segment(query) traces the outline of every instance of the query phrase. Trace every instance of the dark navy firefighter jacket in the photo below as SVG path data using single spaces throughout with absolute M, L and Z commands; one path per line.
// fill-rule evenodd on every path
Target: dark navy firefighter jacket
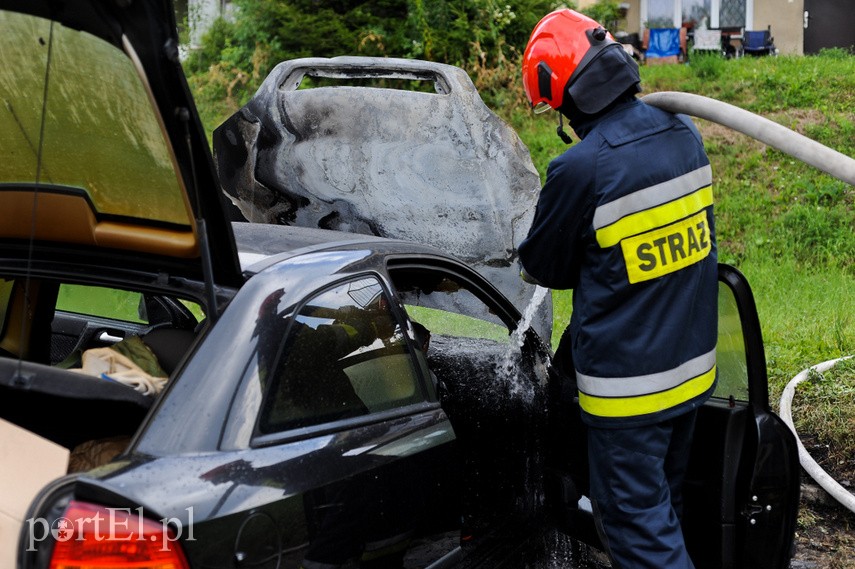
M 674 417 L 702 404 L 711 394 L 716 381 L 717 299 L 717 257 L 714 224 L 711 169 L 698 131 L 687 117 L 671 114 L 634 99 L 620 103 L 603 115 L 573 127 L 582 140 L 550 163 L 531 229 L 519 248 L 522 269 L 544 286 L 556 289 L 574 289 L 570 335 L 583 418 L 588 424 L 605 427 L 630 427 L 650 424 Z

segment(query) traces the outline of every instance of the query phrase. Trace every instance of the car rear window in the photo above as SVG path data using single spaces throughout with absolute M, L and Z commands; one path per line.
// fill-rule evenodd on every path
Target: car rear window
M 37 183 L 84 196 L 98 213 L 188 226 L 190 219 L 182 187 L 173 164 L 172 154 L 145 86 L 130 57 L 118 48 L 87 33 L 74 30 L 42 18 L 0 11 L 0 52 L 4 55 L 0 70 L 0 187 L 20 188 Z

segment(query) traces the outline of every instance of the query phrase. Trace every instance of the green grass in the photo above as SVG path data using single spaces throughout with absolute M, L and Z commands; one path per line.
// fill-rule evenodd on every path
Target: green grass
M 852 454 L 851 449 L 855 447 L 855 406 L 848 404 L 855 399 L 855 359 L 847 359 L 839 362 L 829 370 L 823 373 L 810 373 L 807 381 L 799 384 L 793 402 L 795 427 L 801 432 L 808 431 L 816 434 L 816 443 L 829 446 L 829 458 L 832 464 L 851 468 Z
M 115 319 L 128 322 L 141 323 L 147 322 L 140 315 L 141 293 L 108 288 L 65 284 L 60 286 L 56 306 L 58 310 Z
M 135 323 L 154 323 L 141 315 L 141 311 L 144 307 L 142 293 L 138 292 L 82 285 L 62 284 L 59 289 L 56 306 L 58 310 L 113 319 Z M 200 322 L 206 317 L 200 305 L 190 300 L 178 299 Z M 0 314 L 0 323 L 2 323 L 2 314 Z
M 802 370 L 820 362 L 855 353 L 855 277 L 831 268 L 803 269 L 792 259 L 761 258 L 746 261 L 741 269 L 752 284 L 764 338 L 770 383 L 770 398 L 776 403 L 782 389 L 790 379 Z

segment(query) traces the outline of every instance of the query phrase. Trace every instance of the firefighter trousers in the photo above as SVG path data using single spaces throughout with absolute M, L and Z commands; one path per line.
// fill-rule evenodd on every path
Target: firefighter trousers
M 682 511 L 682 485 L 686 473 L 697 411 L 693 411 L 653 425 L 628 429 L 609 429 L 592 427 L 588 429 L 591 496 L 599 534 L 616 569 L 694 569 L 685 545 L 680 522 Z

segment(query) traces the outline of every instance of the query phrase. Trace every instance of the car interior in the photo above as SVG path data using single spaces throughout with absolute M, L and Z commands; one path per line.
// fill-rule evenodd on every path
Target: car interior
M 0 415 L 5 419 L 69 449 L 71 453 L 69 472 L 85 470 L 110 460 L 127 445 L 155 398 L 93 374 L 95 370 L 83 369 L 84 358 L 107 347 L 128 345 L 138 353 L 128 352 L 132 363 L 137 362 L 167 376 L 173 373 L 195 340 L 204 315 L 198 305 L 166 296 L 62 282 L 53 279 L 0 277 L 0 352 L 4 357 L 0 364 L 11 369 L 13 379 L 10 385 L 0 385 Z M 109 456 L 97 455 L 100 441 L 115 450 Z M 95 462 L 85 458 L 97 456 Z

